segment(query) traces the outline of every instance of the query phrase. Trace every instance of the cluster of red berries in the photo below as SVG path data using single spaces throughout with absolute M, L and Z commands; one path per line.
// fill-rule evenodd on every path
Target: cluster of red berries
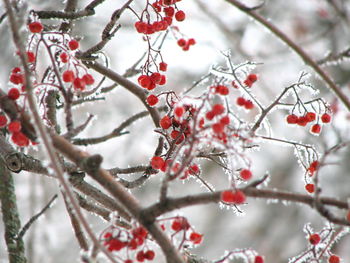
M 250 110 L 254 108 L 254 105 L 252 101 L 248 99 L 244 99 L 246 98 L 240 96 L 240 97 L 237 98 L 236 102 L 238 106 L 243 107 L 248 110 Z
M 30 141 L 26 135 L 22 133 L 22 126 L 20 122 L 18 121 L 13 121 L 9 123 L 8 122 L 7 117 L 4 115 L 0 115 L 0 128 L 5 128 L 7 125 L 7 129 L 8 131 L 11 135 L 11 140 L 17 145 L 21 147 L 24 147 L 29 145 Z
M 307 172 L 311 178 L 314 174 L 317 170 L 319 167 L 319 161 L 315 160 L 316 161 L 311 162 L 308 168 L 307 167 Z M 315 185 L 312 183 L 307 183 L 305 186 L 305 190 L 310 194 L 315 192 Z
M 183 39 L 185 38 L 180 38 L 179 40 L 178 38 L 177 45 L 180 46 L 183 50 L 184 51 L 188 51 L 191 45 L 192 46 L 196 44 L 196 42 L 194 38 L 190 38 L 187 40 Z
M 311 162 L 310 166 L 307 169 L 307 173 L 308 171 L 309 176 L 313 176 L 313 175 L 317 170 L 318 169 L 320 164 L 319 161 L 315 160 L 316 161 Z
M 16 85 L 19 85 L 24 83 L 24 74 L 22 73 L 20 68 L 18 67 L 16 67 L 12 69 L 10 76 L 10 82 Z
M 316 113 L 312 112 L 307 112 L 302 116 L 298 116 L 294 114 L 291 114 L 287 116 L 286 120 L 288 124 L 296 124 L 300 126 L 305 126 L 309 123 L 314 122 L 317 118 L 317 117 Z M 331 115 L 327 113 L 325 113 L 320 116 L 321 123 L 326 124 L 331 122 Z M 314 124 L 311 127 L 310 131 L 315 134 L 319 134 L 321 131 L 321 126 L 318 122 Z
M 225 96 L 229 94 L 229 88 L 227 86 L 223 85 L 214 85 L 216 86 L 212 86 L 211 89 L 214 90 L 215 95 L 216 94 Z
M 158 156 L 154 156 L 151 160 L 150 164 L 152 168 L 156 170 L 160 170 L 166 173 L 171 166 L 171 170 L 173 173 L 177 173 L 179 171 L 181 163 L 177 162 L 173 164 L 173 160 L 171 159 L 164 160 L 162 157 Z M 185 170 L 182 176 L 178 177 L 182 180 L 187 179 L 189 175 L 195 176 L 200 174 L 200 169 L 198 165 L 196 164 L 191 164 Z
M 90 74 L 85 74 L 81 77 L 79 79 L 79 77 L 75 75 L 74 71 L 70 70 L 67 70 L 62 73 L 62 80 L 66 83 L 72 83 L 75 90 L 79 90 L 81 91 L 85 90 L 86 86 L 87 85 L 91 85 L 95 83 L 93 76 Z
M 138 82 L 140 85 L 142 87 L 148 90 L 153 90 L 158 85 L 165 85 L 166 83 L 166 79 L 165 75 L 159 73 L 159 72 L 155 72 L 150 75 L 143 75 L 139 76 L 138 81 Z
M 248 87 L 252 87 L 252 86 L 258 79 L 257 75 L 255 74 L 249 74 L 246 78 L 243 83 Z
M 165 130 L 169 130 L 167 129 L 172 128 L 172 131 L 170 132 L 170 136 L 172 140 L 174 140 L 176 144 L 178 144 L 182 143 L 185 138 L 191 134 L 191 128 L 189 124 L 189 120 L 193 115 L 196 111 L 196 109 L 191 105 L 183 105 L 181 106 L 174 106 L 173 111 L 172 110 L 173 115 L 166 115 L 161 119 L 159 123 L 160 127 L 164 129 Z
M 221 194 L 220 198 L 222 202 L 230 204 L 235 204 L 237 205 L 242 204 L 246 201 L 246 197 L 244 193 L 241 191 L 237 189 L 235 190 L 228 190 L 221 192 Z
M 168 27 L 172 25 L 173 21 L 173 16 L 178 22 L 184 21 L 186 16 L 184 11 L 180 10 L 176 11 L 174 7 L 170 5 L 174 5 L 173 4 L 169 4 L 169 5 L 163 1 L 157 1 L 152 4 L 152 5 L 154 9 L 157 13 L 158 14 L 157 18 L 162 18 L 158 21 L 154 21 L 153 23 L 147 22 L 145 22 L 141 20 L 136 22 L 134 25 L 138 33 L 149 35 L 158 32 L 167 30 Z M 163 11 L 163 16 L 159 14 Z
M 148 235 L 148 233 L 146 229 L 142 227 L 138 227 L 131 229 L 129 233 L 124 233 L 121 231 L 117 231 L 117 234 L 113 234 L 112 232 L 108 231 L 103 235 L 103 243 L 110 252 L 116 252 L 120 251 L 125 248 L 128 252 L 128 258 L 124 262 L 126 263 L 133 262 L 130 258 L 130 251 L 134 251 L 140 248 L 142 248 L 136 253 L 135 257 L 138 262 L 142 262 L 146 260 L 152 261 L 155 257 L 155 252 L 149 249 L 147 250 L 144 249 L 143 246 Z
M 193 243 L 194 244 L 200 244 L 203 240 L 203 235 L 196 232 L 192 230 L 192 231 L 186 238 L 186 235 L 187 231 L 191 229 L 191 226 L 188 221 L 185 217 L 177 217 L 172 221 L 171 225 L 171 229 L 176 232 L 174 233 L 176 234 L 182 231 L 184 231 L 184 239 L 182 242 L 182 243 L 185 241 L 189 241 Z

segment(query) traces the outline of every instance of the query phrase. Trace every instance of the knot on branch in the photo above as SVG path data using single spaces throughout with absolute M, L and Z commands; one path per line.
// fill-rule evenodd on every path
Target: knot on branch
M 21 171 L 23 166 L 22 157 L 20 153 L 14 153 L 7 155 L 5 158 L 5 162 L 8 169 L 13 172 L 18 173 Z
M 69 180 L 72 185 L 75 186 L 79 185 L 83 181 L 85 177 L 85 173 L 84 172 L 80 172 L 74 171 L 75 172 L 71 172 L 70 175 Z
M 101 164 L 103 160 L 103 158 L 101 155 L 97 154 L 96 154 L 83 159 L 81 163 L 81 166 L 87 173 L 92 174 L 96 173 L 100 167 Z

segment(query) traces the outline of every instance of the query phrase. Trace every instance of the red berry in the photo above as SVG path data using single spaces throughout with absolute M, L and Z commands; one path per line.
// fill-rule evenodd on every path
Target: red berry
M 62 77 L 63 81 L 66 82 L 73 82 L 75 78 L 74 72 L 71 70 L 67 70 L 63 72 Z
M 77 40 L 73 39 L 68 42 L 68 46 L 70 50 L 75 50 L 79 48 L 79 42 Z
M 146 100 L 149 105 L 152 106 L 156 105 L 159 101 L 158 97 L 152 94 L 148 96 Z
M 221 123 L 216 123 L 212 125 L 212 129 L 214 133 L 219 134 L 223 133 L 225 126 Z
M 246 104 L 246 100 L 242 97 L 238 97 L 236 101 L 237 105 L 242 106 L 244 106 Z
M 307 125 L 308 121 L 306 117 L 304 116 L 300 116 L 302 117 L 298 117 L 298 119 L 297 123 L 299 126 L 303 126 L 303 127 Z
M 167 71 L 167 63 L 163 62 L 160 62 L 159 66 L 159 70 L 161 71 L 165 71 L 163 72 Z
M 288 124 L 296 124 L 298 121 L 298 116 L 294 115 L 295 114 L 291 114 L 287 116 L 286 120 Z
M 130 259 L 128 259 L 123 262 L 125 263 L 132 263 L 134 262 Z
M 29 145 L 29 139 L 21 132 L 16 132 L 12 134 L 11 138 L 13 142 L 17 145 L 21 147 L 24 147 Z
M 247 180 L 246 181 L 251 179 L 252 175 L 252 172 L 250 170 L 246 169 L 242 169 L 240 172 L 240 176 L 243 180 Z
M 196 232 L 192 232 L 190 235 L 189 239 L 195 244 L 200 244 L 202 241 L 203 237 L 204 236 Z
M 331 255 L 328 260 L 328 263 L 340 263 L 340 259 L 339 256 L 335 255 Z
M 180 10 L 176 12 L 175 15 L 175 19 L 180 22 L 185 20 L 186 15 L 185 14 L 182 10 Z
M 10 82 L 12 82 L 12 83 L 17 85 L 18 84 L 23 84 L 24 80 L 24 76 L 20 73 L 12 73 L 10 76 Z
M 136 254 L 136 257 L 137 261 L 142 262 L 145 260 L 144 253 L 142 250 L 140 251 Z
M 166 83 L 166 76 L 165 75 L 161 75 L 161 79 L 159 83 L 159 85 L 165 85 Z
M 176 117 L 180 118 L 184 113 L 185 111 L 183 107 L 179 106 L 180 107 L 176 107 L 174 110 L 174 113 Z
M 221 200 L 224 202 L 234 204 L 241 204 L 245 202 L 246 198 L 243 192 L 239 190 L 234 191 L 228 190 L 227 191 L 223 191 L 221 194 Z
M 82 92 L 85 88 L 85 81 L 81 78 L 75 78 L 73 82 L 73 85 L 76 90 L 81 90 Z
M 63 52 L 60 54 L 60 59 L 63 63 L 67 63 L 68 62 L 68 58 L 69 58 L 67 53 Z
M 317 134 L 319 134 L 321 131 L 321 125 L 317 124 L 314 124 L 311 128 L 311 132 Z
M 162 168 L 164 165 L 164 159 L 162 157 L 158 156 L 154 156 L 151 160 L 151 164 L 152 168 L 157 170 Z
M 7 127 L 9 132 L 12 133 L 17 133 L 21 131 L 21 123 L 18 121 L 11 121 L 13 122 L 9 123 L 8 127 Z
M 151 82 L 156 83 L 154 84 L 159 84 L 161 80 L 161 74 L 157 72 L 155 72 L 151 74 L 150 78 Z
M 244 83 L 247 87 L 251 87 L 253 85 L 253 81 L 252 83 L 249 79 L 246 79 L 245 81 L 244 79 Z
M 147 30 L 147 24 L 141 21 L 137 21 L 135 24 L 135 27 L 138 33 L 145 33 Z
M 171 25 L 173 21 L 172 17 L 166 16 L 168 17 L 164 17 L 163 19 L 167 24 L 169 27 Z
M 264 258 L 262 256 L 258 255 L 259 256 L 255 256 L 254 263 L 264 263 Z
M 140 226 L 141 227 L 134 228 L 132 231 L 133 236 L 136 238 L 143 238 L 143 239 L 147 237 L 148 233 L 146 229 L 145 228 Z
M 165 9 L 164 7 L 164 12 L 166 16 L 172 17 L 175 13 L 175 9 L 172 7 L 166 7 Z
M 152 260 L 153 260 L 155 256 L 155 252 L 153 250 L 149 250 L 144 253 L 144 258 L 151 261 Z
M 7 117 L 4 115 L 0 115 L 0 128 L 2 128 L 6 126 L 7 124 Z
M 318 235 L 320 234 L 311 234 L 309 237 L 309 242 L 313 245 L 317 245 L 321 240 L 320 236 Z
M 108 246 L 108 250 L 111 251 L 118 251 L 125 247 L 126 245 L 125 243 L 120 240 L 116 238 L 112 238 L 111 240 L 107 241 Z
M 180 47 L 184 47 L 186 44 L 186 40 L 182 38 L 178 40 L 177 43 Z
M 8 95 L 9 99 L 13 100 L 17 100 L 20 96 L 20 93 L 18 89 L 16 88 L 12 88 L 8 91 Z
M 29 51 L 27 53 L 28 62 L 31 63 L 35 62 L 35 54 L 33 52 Z
M 331 120 L 331 115 L 327 114 L 329 113 L 324 113 L 321 117 L 322 122 L 325 123 L 329 123 Z
M 215 115 L 220 115 L 225 112 L 225 107 L 221 104 L 216 104 L 214 105 L 213 105 L 212 109 L 212 113 Z
M 311 122 L 315 120 L 316 118 L 316 114 L 313 112 L 307 112 L 305 116 L 306 117 L 308 122 Z
M 170 135 L 172 139 L 175 139 L 173 140 L 177 139 L 176 142 L 176 144 L 180 144 L 184 139 L 184 137 L 185 139 L 184 134 L 180 133 L 179 131 L 173 130 Z
M 206 119 L 211 120 L 215 117 L 216 114 L 212 111 L 210 111 L 206 113 Z
M 256 74 L 249 74 L 247 77 L 248 80 L 253 83 L 257 81 L 258 78 Z
M 190 166 L 188 172 L 189 170 L 189 174 L 194 175 L 198 175 L 200 173 L 200 169 L 198 165 L 196 164 L 194 164 Z
M 313 193 L 315 190 L 315 185 L 310 183 L 308 184 L 306 184 L 305 187 L 306 191 L 310 193 Z
M 37 22 L 33 22 L 28 25 L 28 27 L 30 31 L 30 32 L 35 33 L 39 33 L 43 30 L 43 26 L 40 22 L 36 21 Z
M 230 123 L 230 119 L 228 115 L 225 116 L 220 119 L 220 123 L 222 123 L 224 125 L 228 125 Z
M 313 161 L 310 165 L 308 169 L 308 171 L 310 174 L 310 176 L 313 175 L 314 172 L 318 169 L 319 163 L 318 161 Z
M 229 90 L 228 87 L 227 87 L 223 85 L 219 85 L 215 87 L 215 92 L 220 94 L 221 95 L 227 95 L 229 94 Z
M 171 127 L 172 122 L 169 116 L 167 115 L 165 115 L 160 121 L 159 125 L 160 123 L 160 125 L 163 129 L 167 129 Z
M 92 75 L 90 74 L 85 74 L 84 76 L 83 74 L 82 80 L 84 81 L 86 85 L 90 85 L 94 84 L 94 80 L 95 81 Z
M 177 232 L 183 230 L 188 230 L 190 228 L 190 224 L 188 222 L 186 218 L 182 217 L 178 218 L 177 218 L 173 221 L 171 226 L 172 230 L 176 231 Z
M 195 39 L 193 38 L 188 39 L 188 43 L 187 41 L 188 45 L 195 45 L 196 43 Z
M 252 101 L 250 100 L 246 100 L 245 104 L 244 105 L 245 109 L 249 110 L 254 108 L 254 105 Z
M 150 86 L 151 82 L 151 80 L 149 76 L 145 75 L 141 75 L 138 79 L 138 84 L 139 82 L 140 86 L 144 88 L 148 88 Z

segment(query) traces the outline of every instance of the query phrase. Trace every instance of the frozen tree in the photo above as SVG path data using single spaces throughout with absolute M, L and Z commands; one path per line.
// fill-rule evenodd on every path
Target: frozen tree
M 0 195 L 4 238 L 1 242 L 0 259 L 16 262 L 68 262 L 76 260 L 84 262 L 243 262 L 252 263 L 275 262 L 349 262 L 349 235 L 350 220 L 349 197 L 349 114 L 350 104 L 348 62 L 350 51 L 348 46 L 349 4 L 344 1 L 237 1 L 168 0 L 88 1 L 67 0 L 63 3 L 52 1 L 19 1 L 3 0 L 0 6 L 0 42 L 3 65 L 0 77 Z

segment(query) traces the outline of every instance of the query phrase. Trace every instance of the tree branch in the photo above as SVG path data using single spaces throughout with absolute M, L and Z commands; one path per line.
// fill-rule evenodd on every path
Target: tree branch
M 5 231 L 5 241 L 7 246 L 9 262 L 12 263 L 25 263 L 26 259 L 24 253 L 25 252 L 23 240 L 18 234 L 20 232 L 21 224 L 18 212 L 17 203 L 14 185 L 13 179 L 11 174 L 7 168 L 2 160 L 0 158 L 0 197 L 2 217 L 4 225 Z

